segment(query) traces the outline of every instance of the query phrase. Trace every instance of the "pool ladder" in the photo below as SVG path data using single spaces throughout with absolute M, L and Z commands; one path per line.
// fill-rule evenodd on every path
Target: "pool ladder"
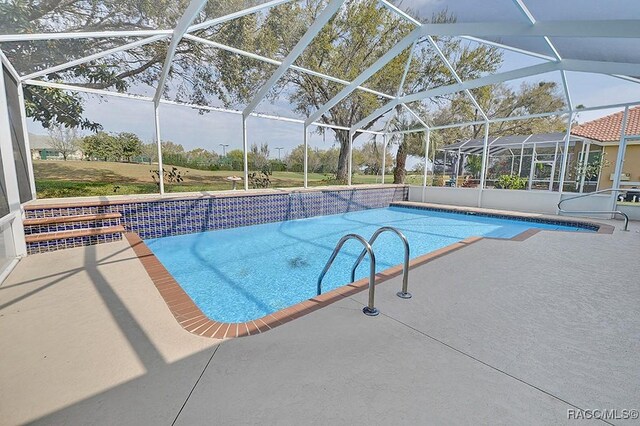
M 379 314 L 379 310 L 374 306 L 375 292 L 375 267 L 376 263 L 375 254 L 372 248 L 373 244 L 380 234 L 387 232 L 391 232 L 395 234 L 402 240 L 404 247 L 403 280 L 402 290 L 397 293 L 397 296 L 404 299 L 410 299 L 412 296 L 408 291 L 408 276 L 410 252 L 409 244 L 405 235 L 395 227 L 386 226 L 378 229 L 368 241 L 358 234 L 347 234 L 340 239 L 319 277 L 317 283 L 317 294 L 320 295 L 322 288 L 322 280 L 332 265 L 335 259 L 345 243 L 349 240 L 354 239 L 360 242 L 365 247 L 354 264 L 351 271 L 351 282 L 355 282 L 355 272 L 367 253 L 369 254 L 370 260 L 368 305 L 363 308 L 363 313 L 370 316 L 375 316 Z
M 623 230 L 628 231 L 629 216 L 625 213 L 619 210 L 603 211 L 587 210 L 583 211 L 565 210 L 562 208 L 562 204 L 567 201 L 587 197 L 598 194 L 609 192 L 621 192 L 630 191 L 625 189 L 617 188 L 613 188 L 609 189 L 606 189 L 579 195 L 563 199 L 557 205 L 559 213 L 590 214 L 608 214 L 615 215 L 617 214 L 623 216 L 624 222 L 624 226 Z

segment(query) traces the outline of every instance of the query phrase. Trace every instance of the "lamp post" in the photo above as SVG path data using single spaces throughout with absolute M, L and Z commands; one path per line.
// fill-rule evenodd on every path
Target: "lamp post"
M 285 148 L 281 147 L 277 147 L 274 149 L 278 150 L 278 159 L 280 162 L 281 158 L 281 151 Z
M 223 157 L 227 156 L 226 155 L 226 147 L 230 146 L 228 145 L 230 144 L 221 144 L 223 143 L 219 144 L 222 147 L 223 151 Z

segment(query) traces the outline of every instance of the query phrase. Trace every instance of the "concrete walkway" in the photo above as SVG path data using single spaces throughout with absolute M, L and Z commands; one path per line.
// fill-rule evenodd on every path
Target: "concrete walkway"
M 376 304 L 383 314 L 369 318 L 360 313 L 367 296 L 362 292 L 263 334 L 221 342 L 188 334 L 175 321 L 126 242 L 33 256 L 22 261 L 0 289 L 0 408 L 2 424 L 177 424 L 568 424 L 568 409 L 640 409 L 640 281 L 637 268 L 640 251 L 640 224 L 632 223 L 630 232 L 615 231 L 613 235 L 541 232 L 523 242 L 483 240 L 410 271 L 412 300 L 397 299 L 400 276 L 377 286 Z M 640 421 L 607 420 L 615 424 L 636 424 Z

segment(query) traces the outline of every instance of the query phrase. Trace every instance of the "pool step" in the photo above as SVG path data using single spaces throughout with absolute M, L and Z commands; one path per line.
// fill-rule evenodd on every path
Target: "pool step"
M 25 219 L 23 223 L 25 230 L 25 235 L 67 231 L 81 229 L 85 229 L 100 228 L 120 225 L 121 213 L 111 213 L 89 214 L 84 215 L 38 218 Z
M 24 220 L 25 240 L 27 244 L 27 254 L 33 254 L 59 250 L 67 248 L 91 245 L 120 240 L 125 229 L 120 222 L 122 215 L 116 212 L 114 213 L 95 213 L 49 217 L 30 217 Z
M 81 222 L 98 220 L 109 219 L 116 219 L 122 217 L 121 213 L 104 213 L 90 214 L 66 216 L 35 218 L 28 218 L 23 221 L 24 226 L 65 223 L 74 222 Z

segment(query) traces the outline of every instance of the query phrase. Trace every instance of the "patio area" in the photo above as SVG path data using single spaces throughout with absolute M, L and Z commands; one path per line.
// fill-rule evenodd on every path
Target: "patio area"
M 360 313 L 368 295 L 364 291 L 259 335 L 223 341 L 199 337 L 187 332 L 177 323 L 126 240 L 25 257 L 0 288 L 0 333 L 4 354 L 0 369 L 0 408 L 4 424 L 282 424 L 361 424 L 367 422 L 398 424 L 557 424 L 569 422 L 567 410 L 639 409 L 640 391 L 640 341 L 639 287 L 636 266 L 640 245 L 640 223 L 631 221 L 629 232 L 622 232 L 620 221 L 599 221 L 617 226 L 613 235 L 542 231 L 523 241 L 482 240 L 411 270 L 409 286 L 414 298 L 404 301 L 394 295 L 401 285 L 401 276 L 379 284 L 375 302 L 382 315 L 371 318 Z M 626 420 L 606 420 L 618 425 Z

